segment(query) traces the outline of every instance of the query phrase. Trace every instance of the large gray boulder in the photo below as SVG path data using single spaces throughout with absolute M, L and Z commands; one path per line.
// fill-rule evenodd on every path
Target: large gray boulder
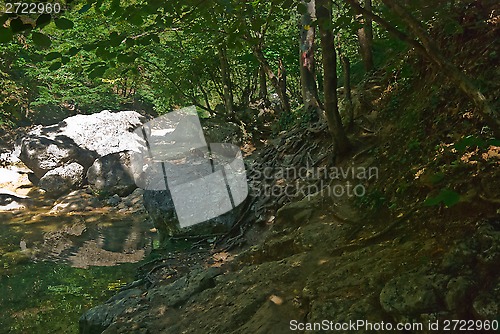
M 78 115 L 67 118 L 57 124 L 49 126 L 38 126 L 31 130 L 21 142 L 21 149 L 20 158 L 34 173 L 39 180 L 51 170 L 76 162 L 84 168 L 83 173 L 85 177 L 88 168 L 92 165 L 97 158 L 116 153 L 131 150 L 139 150 L 139 145 L 136 136 L 132 131 L 145 120 L 143 116 L 134 111 L 127 111 L 113 112 L 105 110 L 91 115 Z M 133 191 L 133 187 L 130 191 L 126 189 L 125 193 Z M 107 181 L 112 184 L 114 179 Z
M 87 170 L 87 178 L 88 182 L 95 189 L 102 192 L 106 192 L 112 194 L 117 194 L 122 197 L 129 196 L 137 187 L 130 168 L 130 156 L 129 152 L 116 152 L 96 159 L 91 167 Z
M 132 289 L 123 291 L 114 296 L 107 301 L 106 304 L 99 305 L 89 310 L 80 317 L 79 322 L 79 334 L 100 334 L 114 322 L 121 315 L 128 312 L 132 312 L 136 310 L 140 307 L 142 298 L 142 291 L 139 289 Z
M 173 200 L 169 190 L 161 190 L 157 191 L 149 190 L 145 190 L 143 197 L 143 204 L 147 212 L 159 234 L 160 244 L 164 245 L 171 236 L 188 235 L 204 235 L 222 233 L 227 232 L 239 219 L 245 202 L 228 212 L 217 217 L 198 224 L 186 227 L 181 227 L 177 217 Z
M 450 278 L 445 275 L 423 275 L 420 273 L 411 273 L 398 276 L 389 281 L 382 290 L 380 294 L 380 303 L 383 309 L 390 314 L 405 315 L 416 315 L 424 313 L 438 312 L 441 306 L 441 300 L 439 292 L 445 290 L 446 285 Z
M 72 162 L 76 162 L 87 168 L 91 165 L 97 156 L 96 154 L 83 148 L 77 146 L 70 137 L 59 135 L 53 138 L 49 138 L 32 133 L 27 137 L 23 138 L 21 149 L 20 158 L 30 170 L 31 169 L 37 178 L 42 178 L 48 172 L 56 168 Z
M 144 119 L 140 114 L 134 111 L 128 111 L 112 112 L 106 110 L 92 115 L 78 115 L 70 117 L 57 124 L 49 126 L 37 126 L 22 140 L 20 159 L 40 178 L 50 170 L 68 163 L 77 162 L 87 168 L 91 166 L 95 158 L 122 151 L 138 149 L 138 142 L 131 131 L 141 124 Z
M 49 171 L 40 179 L 39 183 L 39 187 L 44 190 L 48 193 L 53 196 L 58 196 L 65 193 L 78 188 L 82 185 L 84 177 L 84 167 L 76 162 L 72 162 L 72 163 L 55 168 Z

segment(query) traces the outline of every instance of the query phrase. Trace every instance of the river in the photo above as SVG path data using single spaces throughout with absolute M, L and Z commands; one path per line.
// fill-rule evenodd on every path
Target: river
M 22 196 L 29 195 L 24 209 L 0 211 L 0 325 L 0 333 L 78 333 L 78 319 L 83 312 L 103 302 L 114 294 L 122 286 L 134 280 L 138 262 L 144 259 L 153 247 L 154 234 L 139 201 L 134 201 L 140 194 L 131 199 L 131 205 L 108 205 L 107 198 L 98 198 L 87 189 L 77 191 L 68 196 L 54 209 L 54 201 L 42 197 L 28 182 L 25 175 L 18 173 L 20 180 L 3 182 L 0 186 L 4 193 L 15 191 Z M 6 205 L 10 209 L 15 201 L 10 201 Z M 4 177 L 8 174 L 3 168 L 0 172 Z

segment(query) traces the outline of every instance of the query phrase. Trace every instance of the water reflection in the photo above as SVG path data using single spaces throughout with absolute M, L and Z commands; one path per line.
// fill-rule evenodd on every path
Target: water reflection
M 0 256 L 10 252 L 20 252 L 28 256 L 34 261 L 50 261 L 66 263 L 74 267 L 85 268 L 92 266 L 111 266 L 121 263 L 131 263 L 140 261 L 151 249 L 155 234 L 151 231 L 153 226 L 149 223 L 145 212 L 140 210 L 119 212 L 117 208 L 105 207 L 94 207 L 90 209 L 84 205 L 85 211 L 74 211 L 53 213 L 50 207 L 29 208 L 29 211 L 7 212 L 0 213 Z

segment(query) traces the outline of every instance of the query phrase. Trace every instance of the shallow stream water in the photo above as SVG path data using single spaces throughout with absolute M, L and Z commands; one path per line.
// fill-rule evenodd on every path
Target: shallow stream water
M 143 213 L 125 214 L 103 208 L 77 214 L 57 215 L 46 214 L 50 207 L 31 207 L 25 210 L 14 212 L 0 212 L 0 333 L 78 333 L 78 319 L 84 311 L 103 302 L 114 294 L 120 287 L 134 280 L 137 265 L 147 254 L 152 246 L 153 235 Z

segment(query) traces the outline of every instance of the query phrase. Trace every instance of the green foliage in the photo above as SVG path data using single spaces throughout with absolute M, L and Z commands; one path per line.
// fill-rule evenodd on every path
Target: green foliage
M 454 206 L 456 204 L 460 201 L 460 195 L 454 191 L 449 189 L 444 188 L 446 189 L 441 189 L 441 190 L 437 196 L 427 198 L 424 202 L 424 205 L 429 206 L 436 206 L 441 204 L 441 203 L 448 207 Z
M 380 191 L 375 189 L 376 190 L 371 190 L 366 193 L 365 196 L 356 198 L 357 202 L 356 202 L 359 207 L 369 208 L 371 210 L 376 210 L 381 209 L 383 205 L 387 203 L 387 201 L 386 197 L 384 193 Z
M 489 147 L 490 145 L 495 146 L 500 146 L 500 140 L 498 139 L 493 139 L 485 140 L 479 137 L 473 136 L 472 134 L 461 139 L 456 143 L 454 144 L 454 148 L 458 151 L 463 153 L 464 152 L 465 152 L 468 147 L 477 147 L 481 149 L 483 149 Z

